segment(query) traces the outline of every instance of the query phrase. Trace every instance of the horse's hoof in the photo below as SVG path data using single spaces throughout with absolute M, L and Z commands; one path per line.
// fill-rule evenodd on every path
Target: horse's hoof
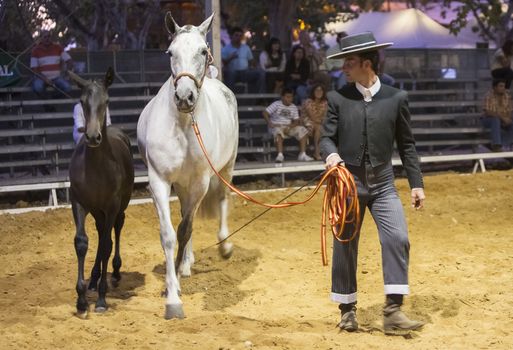
M 78 311 L 77 309 L 76 316 L 79 318 L 84 320 L 88 318 L 88 313 L 87 309 L 86 311 Z
M 183 305 L 181 304 L 166 304 L 165 317 L 165 319 L 174 319 L 172 318 L 183 319 L 185 316 L 183 310 Z
M 111 285 L 115 288 L 116 288 L 120 285 L 119 284 L 120 279 L 113 277 L 111 279 Z
M 114 272 L 111 277 L 111 280 L 116 280 L 118 282 L 120 281 L 122 277 L 120 273 L 119 272 L 115 273 L 117 272 Z
M 98 313 L 104 313 L 106 312 L 108 308 L 105 306 L 99 306 L 95 307 L 95 312 Z
M 191 275 L 191 270 L 190 266 L 184 266 L 182 269 L 181 274 L 180 272 L 181 277 L 190 277 Z
M 219 252 L 222 258 L 227 259 L 229 259 L 231 256 L 233 252 L 233 243 L 229 242 L 225 242 L 219 246 Z
M 95 291 L 93 292 L 97 291 L 97 282 L 95 283 L 90 282 L 87 289 L 89 290 L 87 291 Z

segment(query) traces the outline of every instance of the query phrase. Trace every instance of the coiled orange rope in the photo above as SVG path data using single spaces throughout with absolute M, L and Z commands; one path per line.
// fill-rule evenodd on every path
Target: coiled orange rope
M 333 235 L 337 240 L 343 243 L 347 243 L 354 239 L 359 232 L 360 228 L 360 210 L 357 192 L 357 188 L 352 175 L 345 167 L 341 165 L 333 167 L 326 171 L 313 191 L 304 201 L 273 204 L 263 203 L 243 192 L 238 189 L 226 180 L 215 168 L 211 162 L 206 150 L 200 132 L 193 117 L 192 125 L 200 146 L 211 168 L 221 181 L 234 192 L 243 198 L 249 201 L 262 206 L 270 208 L 284 208 L 297 205 L 304 204 L 311 200 L 319 190 L 324 183 L 326 183 L 326 189 L 324 194 L 323 203 L 321 225 L 321 246 L 322 262 L 325 267 L 328 263 L 326 244 L 326 217 L 328 218 Z M 344 228 L 346 224 L 353 224 L 353 234 L 348 239 L 343 239 Z

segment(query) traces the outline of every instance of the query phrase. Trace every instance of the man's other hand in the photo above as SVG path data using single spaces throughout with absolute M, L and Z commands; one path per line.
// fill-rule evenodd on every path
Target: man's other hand
M 413 188 L 411 192 L 411 201 L 412 207 L 418 210 L 418 209 L 422 209 L 424 205 L 425 196 L 424 191 L 422 188 Z

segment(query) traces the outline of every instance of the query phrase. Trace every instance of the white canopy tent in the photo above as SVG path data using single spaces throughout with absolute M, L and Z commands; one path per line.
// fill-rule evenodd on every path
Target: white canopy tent
M 475 48 L 477 42 L 483 41 L 477 35 L 473 35 L 467 31 L 463 34 L 456 36 L 450 33 L 448 29 L 435 21 L 418 9 L 407 9 L 398 11 L 386 12 L 375 12 L 361 13 L 358 18 L 345 22 L 331 22 L 326 24 L 326 28 L 329 32 L 334 33 L 344 31 L 350 35 L 360 33 L 366 31 L 372 31 L 378 42 L 394 42 L 393 48 Z M 329 46 L 335 45 L 335 40 L 334 35 L 327 35 L 324 39 Z

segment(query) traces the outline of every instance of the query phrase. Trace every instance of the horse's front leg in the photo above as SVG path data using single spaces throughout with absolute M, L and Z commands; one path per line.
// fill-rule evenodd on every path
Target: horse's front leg
M 122 228 L 124 224 L 125 218 L 125 212 L 120 212 L 117 216 L 114 224 L 115 236 L 115 250 L 113 259 L 112 263 L 113 267 L 112 279 L 111 279 L 113 286 L 117 286 L 121 278 L 120 269 L 122 265 L 122 260 L 120 256 L 120 236 Z
M 87 214 L 86 210 L 76 201 L 72 200 L 72 209 L 76 230 L 74 241 L 75 248 L 78 261 L 78 275 L 76 287 L 77 295 L 77 300 L 76 307 L 78 316 L 83 317 L 87 317 L 88 305 L 86 297 L 87 285 L 84 279 L 84 262 L 88 247 L 88 238 L 85 229 L 85 219 Z
M 194 262 L 194 257 L 192 241 L 192 232 L 193 220 L 198 208 L 208 189 L 209 183 L 209 178 L 205 176 L 205 177 L 189 182 L 194 185 L 185 186 L 181 186 L 175 183 L 174 187 L 180 201 L 181 209 L 182 219 L 178 227 L 178 252 L 176 258 L 176 269 L 179 277 L 183 276 L 187 277 L 191 275 L 191 269 Z
M 98 281 L 100 277 L 101 273 L 101 246 L 99 243 L 100 242 L 98 239 L 98 243 L 97 250 L 94 264 L 91 270 L 91 275 L 90 277 L 88 289 L 91 291 L 96 291 L 98 286 Z M 99 221 L 101 220 L 97 220 L 96 219 L 95 224 L 98 234 L 99 239 L 100 237 L 100 233 L 101 233 L 103 229 L 103 224 Z
M 179 282 L 176 273 L 174 259 L 174 254 L 176 243 L 176 233 L 172 227 L 169 200 L 171 185 L 161 179 L 149 167 L 149 182 L 155 206 L 158 214 L 160 225 L 160 237 L 166 260 L 166 304 L 165 319 L 180 318 L 184 318 L 183 304 L 179 297 L 180 289 Z
M 108 263 L 112 252 L 112 246 L 113 244 L 111 234 L 114 223 L 116 210 L 111 210 L 109 213 L 105 214 L 103 218 L 96 218 L 97 222 L 100 221 L 100 225 L 96 225 L 102 229 L 98 232 L 99 236 L 99 249 L 101 265 L 101 271 L 98 286 L 98 298 L 95 307 L 95 311 L 101 313 L 106 311 L 108 307 L 106 301 L 106 295 L 108 287 L 107 278 Z

